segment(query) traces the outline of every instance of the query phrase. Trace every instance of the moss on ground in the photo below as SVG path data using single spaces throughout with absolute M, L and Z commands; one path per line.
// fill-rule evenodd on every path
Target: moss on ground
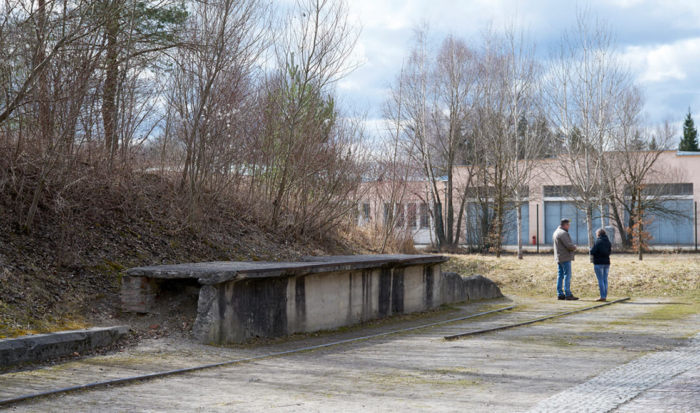
M 659 321 L 663 322 L 668 321 L 674 321 L 684 319 L 696 314 L 700 313 L 700 303 L 672 303 L 660 306 L 647 313 L 640 315 L 634 318 L 644 321 Z
M 464 387 L 477 386 L 483 383 L 481 379 L 475 378 L 464 378 L 465 374 L 457 372 L 439 373 L 436 371 L 417 372 L 411 371 L 399 371 L 392 374 L 370 374 L 365 377 L 366 380 L 379 386 L 385 387 L 389 387 L 411 385 L 427 385 L 439 387 L 451 386 L 458 387 Z
M 21 310 L 7 304 L 2 304 L 0 307 L 0 339 L 17 337 L 27 335 L 41 334 L 69 330 L 83 329 L 90 326 L 82 316 L 75 314 L 70 314 L 59 317 L 48 315 L 42 318 L 37 318 L 27 314 L 22 314 Z M 7 322 L 3 321 L 3 317 L 10 317 L 14 322 Z

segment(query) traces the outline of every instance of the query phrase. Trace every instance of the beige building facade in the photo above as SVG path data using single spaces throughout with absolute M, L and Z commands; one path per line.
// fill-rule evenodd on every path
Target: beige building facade
M 650 244 L 687 248 L 694 247 L 700 234 L 696 224 L 697 204 L 700 200 L 700 153 L 663 151 L 654 164 L 654 170 L 667 172 L 657 175 L 656 185 L 665 185 L 666 191 L 659 200 L 667 208 L 677 212 L 673 216 L 650 216 L 647 231 L 651 237 Z M 542 159 L 535 164 L 526 191 L 528 195 L 521 209 L 523 245 L 551 245 L 552 234 L 563 217 L 572 221 L 570 232 L 575 243 L 586 246 L 588 241 L 585 213 L 577 207 L 568 188 L 571 184 L 559 159 Z M 410 231 L 416 244 L 435 244 L 435 218 L 437 209 L 427 181 L 412 181 L 403 185 L 387 182 L 367 184 L 372 186 L 360 206 L 359 225 L 366 225 L 371 222 L 390 223 L 398 230 Z M 465 215 L 454 226 L 460 225 L 460 244 L 477 245 L 479 235 L 475 228 L 483 218 L 484 209 L 479 207 L 476 199 L 465 199 Z M 593 229 L 607 227 L 615 244 L 621 241 L 619 225 L 609 212 L 604 215 L 601 223 L 599 208 L 595 208 Z M 517 229 L 514 209 L 506 213 L 504 240 L 505 245 L 517 245 Z M 469 175 L 469 167 L 461 166 L 454 169 L 456 188 L 462 187 Z M 627 218 L 622 207 L 618 205 L 618 215 L 624 222 Z M 436 184 L 444 196 L 446 183 L 441 181 Z M 458 209 L 463 199 L 455 195 L 454 208 Z M 669 182 L 658 181 L 658 176 L 667 176 Z M 443 212 L 447 206 L 442 205 Z

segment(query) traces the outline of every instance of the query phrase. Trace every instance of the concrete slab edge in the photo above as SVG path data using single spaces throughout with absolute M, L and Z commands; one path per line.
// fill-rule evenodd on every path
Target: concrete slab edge
M 129 326 L 124 325 L 120 326 L 90 328 L 81 330 L 71 330 L 45 334 L 40 334 L 7 339 L 0 339 L 0 367 L 15 365 L 24 362 L 36 362 L 58 357 L 66 356 L 76 352 L 81 353 L 112 344 L 124 336 L 130 330 Z

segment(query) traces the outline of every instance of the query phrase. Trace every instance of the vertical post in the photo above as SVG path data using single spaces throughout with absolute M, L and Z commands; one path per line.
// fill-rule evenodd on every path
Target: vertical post
M 694 232 L 695 238 L 695 251 L 698 251 L 698 232 L 697 213 L 697 200 L 694 204 L 694 224 L 695 234 Z
M 539 252 L 540 239 L 539 226 L 539 204 L 540 203 L 536 204 L 536 250 L 538 254 Z
M 435 203 L 436 213 L 436 227 L 437 237 L 436 235 L 438 246 L 438 252 L 441 252 L 441 248 L 442 234 L 444 234 L 443 227 L 442 207 L 441 203 Z

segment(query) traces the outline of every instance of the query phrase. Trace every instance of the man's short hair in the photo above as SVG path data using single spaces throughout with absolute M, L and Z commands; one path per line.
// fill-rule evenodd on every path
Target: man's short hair
M 562 219 L 560 222 L 560 226 L 562 226 L 570 223 L 570 220 L 568 219 Z
M 599 237 L 605 235 L 606 235 L 606 233 L 605 229 L 601 228 L 596 231 L 596 236 Z

